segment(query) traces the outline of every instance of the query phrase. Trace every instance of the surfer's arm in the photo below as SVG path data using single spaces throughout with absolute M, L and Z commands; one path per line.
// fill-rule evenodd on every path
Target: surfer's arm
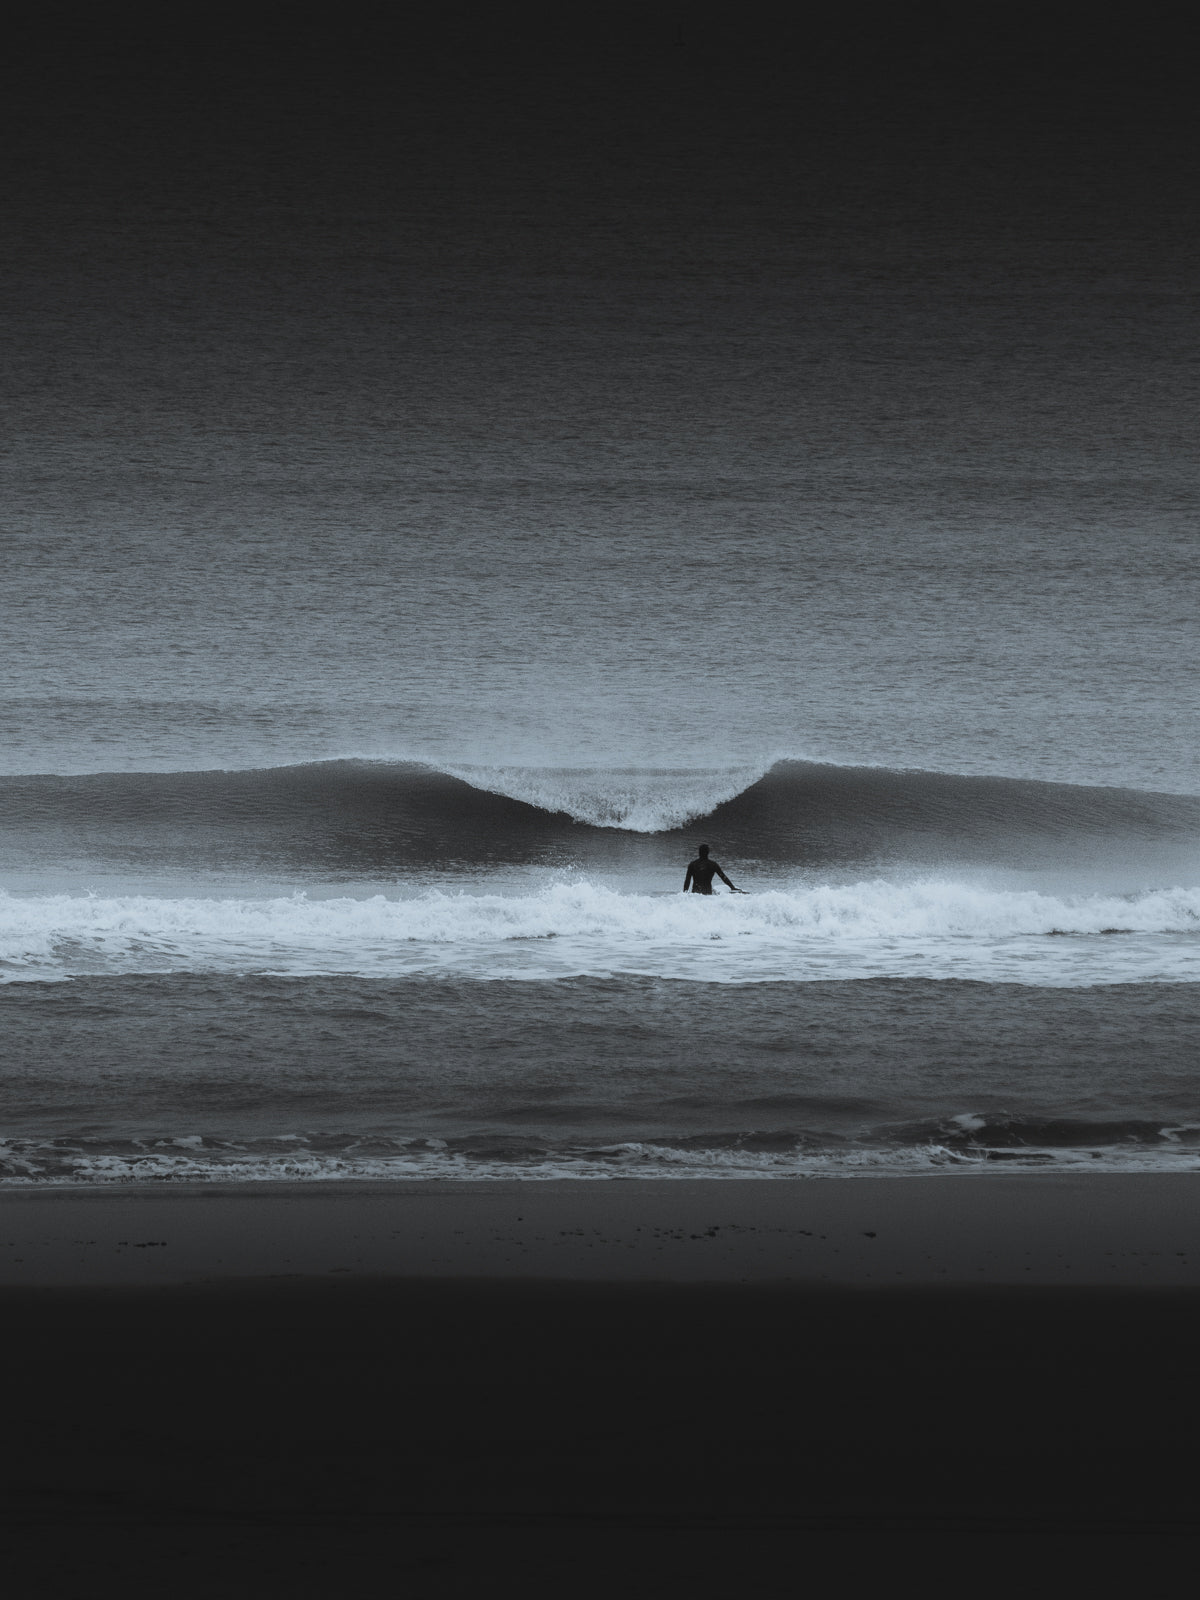
M 739 892 L 719 866 L 715 866 L 715 870 L 720 879 L 729 887 L 732 892 Z
M 685 875 L 685 880 L 683 888 L 683 892 L 688 892 L 691 886 L 692 878 L 692 870 L 690 864 Z

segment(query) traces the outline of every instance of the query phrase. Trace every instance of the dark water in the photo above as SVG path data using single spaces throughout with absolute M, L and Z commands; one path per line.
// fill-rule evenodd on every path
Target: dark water
M 970 1167 L 997 1164 L 1193 1168 L 1200 1159 L 1194 1065 L 1200 1042 L 1197 985 L 1126 985 L 1070 990 L 916 979 L 726 986 L 634 977 L 479 984 L 472 980 L 141 976 L 13 985 L 0 993 L 5 1032 L 8 1120 L 0 1171 L 9 1181 L 381 1176 L 779 1176 Z
M 1000 1155 L 1109 1164 L 1188 1162 L 1200 895 L 1196 408 L 1194 92 L 1165 33 L 938 26 L 874 13 L 765 27 L 701 5 L 588 21 L 454 15 L 401 26 L 216 28 L 201 15 L 21 25 L 6 72 L 12 123 L 6 351 L 0 756 L 0 1056 L 11 1177 L 229 1174 L 363 1172 L 853 1170 Z M 683 868 L 703 836 L 746 896 L 680 897 Z

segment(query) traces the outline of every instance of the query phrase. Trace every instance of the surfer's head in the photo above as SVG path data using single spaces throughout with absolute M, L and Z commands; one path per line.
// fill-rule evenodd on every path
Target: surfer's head
M 698 855 L 702 858 L 709 856 L 709 846 L 706 844 L 700 844 L 698 847 Z

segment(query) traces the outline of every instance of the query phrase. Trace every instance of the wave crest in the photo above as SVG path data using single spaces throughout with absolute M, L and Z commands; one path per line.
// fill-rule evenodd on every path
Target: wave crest
M 0 866 L 102 862 L 158 871 L 164 865 L 381 878 L 419 868 L 485 870 L 504 863 L 587 871 L 620 858 L 683 867 L 680 853 L 693 845 L 679 830 L 701 826 L 720 856 L 812 868 L 845 868 L 864 876 L 901 862 L 931 871 L 962 864 L 1030 869 L 1118 864 L 1132 874 L 1125 886 L 1191 880 L 1200 867 L 1200 798 L 937 773 L 843 768 L 786 760 L 770 766 L 659 772 L 457 767 L 446 771 L 416 763 L 342 761 L 242 772 L 137 773 L 0 779 Z

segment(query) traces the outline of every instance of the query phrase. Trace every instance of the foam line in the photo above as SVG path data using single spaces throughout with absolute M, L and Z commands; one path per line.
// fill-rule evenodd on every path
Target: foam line
M 1066 958 L 1052 950 L 1047 936 L 1086 938 L 1119 934 L 1184 936 L 1185 944 L 1168 976 L 1195 977 L 1197 952 L 1190 938 L 1200 932 L 1200 888 L 1171 888 L 1134 896 L 1053 896 L 1030 891 L 1001 891 L 941 880 L 820 885 L 736 897 L 627 894 L 582 880 L 523 895 L 428 892 L 415 897 L 224 899 L 0 894 L 0 972 L 10 980 L 92 973 L 190 971 L 348 972 L 369 976 L 415 971 L 466 970 L 480 976 L 511 975 L 515 964 L 537 976 L 627 970 L 744 981 L 754 978 L 850 975 L 855 962 L 919 974 L 921 962 L 982 961 L 985 970 L 1005 941 L 1043 939 L 1042 963 L 1051 971 Z

